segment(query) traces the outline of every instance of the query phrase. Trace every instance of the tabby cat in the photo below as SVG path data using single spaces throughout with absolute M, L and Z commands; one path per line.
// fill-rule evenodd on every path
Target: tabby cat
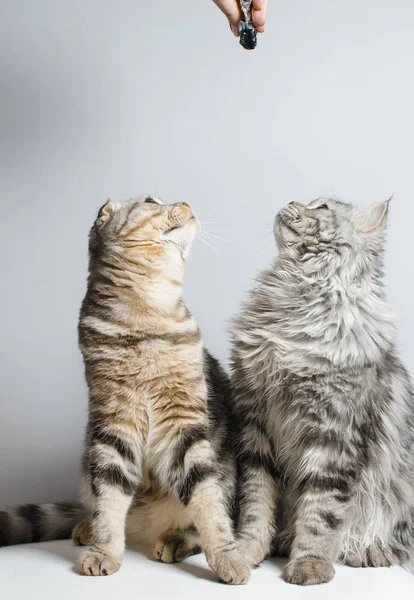
M 66 537 L 74 524 L 74 543 L 90 547 L 78 558 L 78 568 L 84 575 L 107 575 L 119 570 L 125 546 L 125 528 L 129 538 L 153 544 L 154 556 L 164 562 L 178 561 L 203 550 L 210 566 L 222 581 L 233 584 L 246 583 L 250 575 L 250 567 L 236 548 L 233 529 L 236 485 L 236 468 L 234 450 L 237 425 L 229 380 L 218 364 L 203 348 L 200 331 L 182 299 L 183 268 L 199 226 L 198 219 L 186 203 L 168 205 L 157 198 L 150 196 L 123 203 L 109 202 L 102 207 L 90 234 L 90 269 L 87 292 L 80 313 L 79 336 L 89 390 L 89 420 L 83 462 L 83 509 L 74 505 L 67 507 L 58 505 L 21 507 L 12 513 L 3 513 L 1 524 L 2 543 Z M 66 523 L 58 521 L 64 514 Z
M 340 560 L 352 566 L 386 566 L 405 562 L 414 551 L 414 397 L 411 381 L 395 350 L 395 320 L 385 298 L 382 266 L 388 208 L 388 201 L 365 211 L 331 199 L 321 199 L 307 205 L 291 202 L 276 216 L 275 231 L 279 254 L 271 268 L 261 273 L 241 313 L 233 322 L 232 380 L 243 429 L 240 446 L 242 462 L 239 537 L 240 551 L 256 566 L 272 551 L 288 555 L 290 559 L 283 573 L 286 581 L 297 584 L 315 584 L 330 581 L 334 575 L 333 563 Z

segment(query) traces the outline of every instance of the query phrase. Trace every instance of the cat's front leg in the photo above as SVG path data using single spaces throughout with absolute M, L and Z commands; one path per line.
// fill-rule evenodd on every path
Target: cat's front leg
M 251 566 L 256 567 L 270 554 L 276 533 L 276 525 L 275 518 L 279 496 L 277 476 L 274 465 L 274 459 L 270 442 L 263 428 L 257 420 L 250 415 L 249 421 L 243 424 L 238 455 L 239 459 L 240 480 L 239 485 L 239 500 L 240 512 L 237 530 L 238 546 L 241 553 L 247 560 Z M 254 401 L 250 405 L 254 407 Z
M 78 558 L 77 565 L 80 572 L 85 575 L 108 575 L 117 571 L 121 566 L 125 544 L 125 519 L 134 494 L 141 480 L 141 467 L 136 454 L 136 449 L 120 431 L 116 434 L 107 428 L 95 425 L 89 434 L 83 462 L 83 486 L 86 502 L 92 514 L 75 529 L 73 535 L 75 543 L 90 546 Z
M 219 473 L 215 470 L 213 465 L 205 466 L 198 465 L 194 471 L 190 470 L 184 475 L 180 493 L 181 500 L 189 509 L 195 524 L 200 533 L 202 546 L 208 562 L 221 581 L 235 585 L 246 584 L 250 578 L 250 565 L 237 549 L 228 507 L 220 483 Z M 198 479 L 201 473 L 203 479 Z
M 223 582 L 236 585 L 247 583 L 250 577 L 250 566 L 237 550 L 230 513 L 229 501 L 220 472 L 220 464 L 209 438 L 207 425 L 200 418 L 200 423 L 187 426 L 178 423 L 164 435 L 163 445 L 168 449 L 168 453 L 154 465 L 159 481 L 164 481 L 175 491 L 183 505 L 187 508 L 200 535 L 202 549 L 211 568 Z
M 294 525 L 293 540 L 289 561 L 284 571 L 284 577 L 287 582 L 302 585 L 311 585 L 329 582 L 334 576 L 335 572 L 333 564 L 338 558 L 343 527 L 348 516 L 351 494 L 351 482 L 346 480 L 346 475 L 338 473 L 334 475 L 321 472 L 309 476 L 301 482 L 301 495 L 298 503 Z

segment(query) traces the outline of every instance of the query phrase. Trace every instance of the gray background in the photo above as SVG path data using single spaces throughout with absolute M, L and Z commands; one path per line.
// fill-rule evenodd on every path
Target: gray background
M 411 0 L 272 0 L 267 30 L 255 52 L 244 52 L 231 35 L 226 22 L 210 0 L 9 0 L 0 0 L 1 250 L 1 329 L 0 506 L 17 502 L 71 499 L 76 493 L 87 400 L 76 336 L 78 309 L 85 290 L 88 230 L 99 206 L 108 197 L 121 200 L 148 190 L 170 201 L 190 202 L 211 232 L 222 238 L 208 246 L 197 240 L 186 274 L 185 297 L 202 328 L 208 346 L 225 361 L 228 351 L 226 327 L 259 267 L 267 265 L 275 251 L 271 228 L 275 212 L 289 200 L 306 201 L 325 194 L 367 205 L 395 194 L 391 213 L 387 262 L 389 294 L 400 318 L 400 346 L 412 372 L 414 366 L 412 276 L 414 95 L 413 78 L 414 36 L 414 6 Z

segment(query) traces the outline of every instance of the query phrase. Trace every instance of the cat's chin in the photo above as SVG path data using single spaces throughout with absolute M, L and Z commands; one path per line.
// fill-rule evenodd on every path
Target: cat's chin
M 277 248 L 281 251 L 286 248 L 288 248 L 298 241 L 298 233 L 294 229 L 294 228 L 287 224 L 283 218 L 279 213 L 276 217 L 274 227 L 274 234 L 276 242 Z

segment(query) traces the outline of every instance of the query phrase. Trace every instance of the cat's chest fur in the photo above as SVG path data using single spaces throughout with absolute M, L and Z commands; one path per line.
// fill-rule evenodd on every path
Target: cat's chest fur
M 363 426 L 368 405 L 368 398 L 375 376 L 375 368 L 367 369 L 365 390 L 361 392 L 361 371 L 357 370 L 331 373 L 305 377 L 287 374 L 277 387 L 268 388 L 263 396 L 263 408 L 266 414 L 266 423 L 267 433 L 272 442 L 275 461 L 285 475 L 296 475 L 301 469 L 308 467 L 311 460 L 327 462 L 332 459 L 332 448 L 337 453 L 336 460 L 340 460 L 341 446 L 349 448 L 360 435 L 355 432 Z M 315 453 L 315 448 L 319 446 L 322 437 L 326 438 L 326 447 Z
M 333 368 L 357 368 L 379 362 L 384 354 L 392 348 L 395 336 L 394 316 L 384 299 L 381 290 L 372 281 L 350 280 L 340 271 L 331 276 L 328 281 L 294 276 L 288 282 L 275 275 L 275 271 L 268 271 L 262 275 L 242 314 L 233 324 L 233 333 L 235 340 L 235 352 L 243 368 L 257 388 L 273 386 L 288 374 L 304 376 L 327 372 Z

